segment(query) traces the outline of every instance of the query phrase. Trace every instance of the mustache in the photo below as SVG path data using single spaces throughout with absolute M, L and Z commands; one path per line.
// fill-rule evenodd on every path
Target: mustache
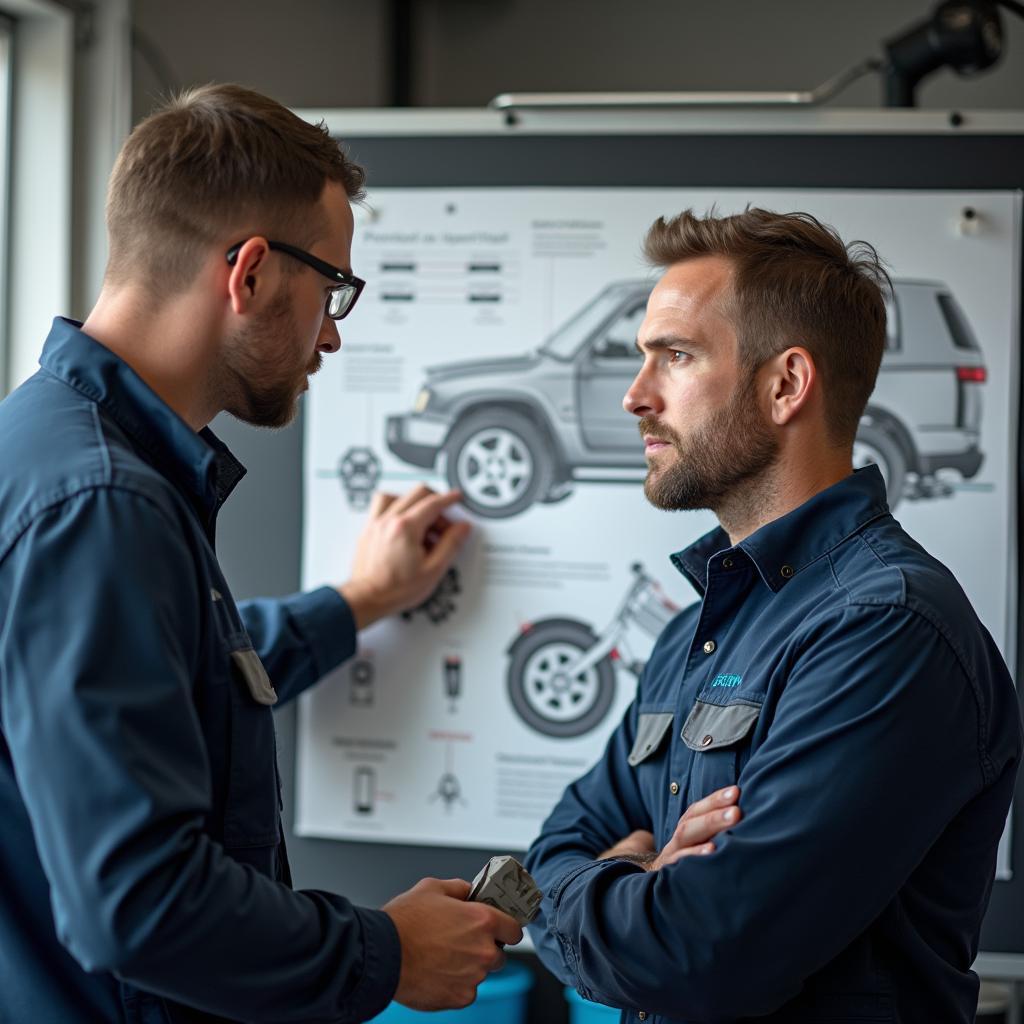
M 314 358 L 308 366 L 308 375 L 314 375 L 322 368 L 323 358 L 322 353 L 316 352 Z
M 638 426 L 641 437 L 651 435 L 677 446 L 681 443 L 681 436 L 667 424 L 659 423 L 657 417 L 648 414 L 640 419 Z

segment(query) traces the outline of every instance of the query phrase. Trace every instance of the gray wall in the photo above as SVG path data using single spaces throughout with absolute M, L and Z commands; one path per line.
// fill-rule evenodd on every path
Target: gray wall
M 234 81 L 258 89 L 293 107 L 324 106 L 364 107 L 382 105 L 387 72 L 384 3 L 349 0 L 214 0 L 134 0 L 133 21 L 137 42 L 133 67 L 133 104 L 137 119 L 150 111 L 168 87 L 178 88 L 216 81 Z
M 422 30 L 420 101 L 423 105 L 480 105 L 501 91 L 787 89 L 811 88 L 839 71 L 879 52 L 879 42 L 919 19 L 934 5 L 926 0 L 635 0 L 590 0 L 585 5 L 556 0 L 432 0 L 421 7 Z M 1020 107 L 1024 90 L 1024 20 L 1004 17 L 1010 49 L 1020 56 L 971 86 L 950 73 L 940 73 L 920 96 L 925 106 Z M 875 81 L 867 80 L 836 100 L 839 105 L 875 106 L 880 92 Z
M 426 106 L 480 106 L 502 91 L 634 89 L 784 89 L 813 87 L 832 74 L 879 51 L 879 43 L 930 11 L 930 0 L 631 0 L 587 0 L 412 0 L 414 105 Z M 295 107 L 372 107 L 388 103 L 390 74 L 389 3 L 346 0 L 175 0 L 134 0 L 134 27 L 161 52 L 168 71 L 156 75 L 151 61 L 137 55 L 134 96 L 136 116 L 146 113 L 162 88 L 223 80 L 241 81 Z M 1024 94 L 1024 21 L 1003 12 L 1008 54 L 997 70 L 970 81 L 942 71 L 921 91 L 922 106 L 1021 107 Z M 878 102 L 879 84 L 868 79 L 837 99 L 838 105 L 873 106 Z

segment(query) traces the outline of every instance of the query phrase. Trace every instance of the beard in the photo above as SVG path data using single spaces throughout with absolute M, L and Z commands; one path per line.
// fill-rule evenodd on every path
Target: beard
M 288 425 L 294 418 L 298 409 L 298 399 L 308 376 L 318 372 L 322 363 L 322 354 L 317 350 L 311 362 L 303 367 L 291 366 L 289 346 L 298 336 L 288 292 L 283 286 L 262 318 L 229 339 L 225 347 L 223 391 L 229 396 L 224 408 L 237 418 L 254 426 L 278 428 Z
M 756 398 L 756 382 L 752 373 L 747 380 L 738 386 L 726 406 L 716 411 L 685 438 L 653 416 L 644 416 L 639 425 L 641 434 L 651 434 L 671 444 L 675 454 L 665 449 L 655 456 L 644 484 L 644 493 L 653 506 L 663 510 L 719 509 L 723 504 L 735 502 L 743 485 L 760 478 L 775 461 L 779 450 L 779 441 L 759 413 Z M 660 468 L 657 459 L 672 460 Z

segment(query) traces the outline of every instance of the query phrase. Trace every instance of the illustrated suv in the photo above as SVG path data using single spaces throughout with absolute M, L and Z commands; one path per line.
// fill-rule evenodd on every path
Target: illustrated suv
M 634 344 L 653 282 L 630 280 L 610 284 L 534 350 L 523 355 L 456 362 L 430 367 L 411 413 L 387 418 L 386 439 L 389 450 L 402 461 L 444 473 L 450 485 L 463 491 L 465 505 L 480 516 L 499 518 L 520 514 L 537 502 L 562 501 L 579 481 L 630 482 L 643 480 L 647 470 L 635 418 L 622 410 L 621 401 L 640 364 Z M 890 508 L 905 497 L 928 497 L 942 492 L 934 477 L 939 469 L 955 469 L 966 479 L 976 475 L 984 458 L 979 446 L 982 388 L 987 376 L 981 351 L 958 303 L 945 285 L 932 281 L 898 280 L 888 310 L 888 337 L 876 387 L 860 424 L 854 449 L 854 466 L 877 464 L 886 482 Z

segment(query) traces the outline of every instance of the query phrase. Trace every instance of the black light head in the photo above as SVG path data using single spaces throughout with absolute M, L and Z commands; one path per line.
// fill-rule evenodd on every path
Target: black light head
M 946 0 L 936 7 L 928 18 L 885 44 L 888 106 L 915 106 L 915 89 L 924 76 L 947 65 L 961 75 L 969 75 L 985 70 L 997 62 L 1003 51 L 1003 30 L 997 3 L 992 0 Z

